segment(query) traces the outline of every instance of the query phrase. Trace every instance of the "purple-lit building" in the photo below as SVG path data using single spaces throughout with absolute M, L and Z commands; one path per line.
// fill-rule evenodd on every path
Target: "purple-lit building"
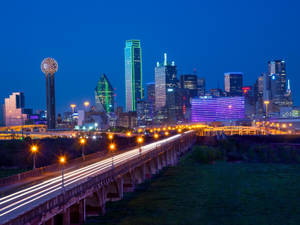
M 219 97 L 221 98 L 204 97 L 196 98 L 192 99 L 192 122 L 202 122 L 225 121 L 232 121 L 241 120 L 245 119 L 245 100 L 244 95 L 240 97 Z

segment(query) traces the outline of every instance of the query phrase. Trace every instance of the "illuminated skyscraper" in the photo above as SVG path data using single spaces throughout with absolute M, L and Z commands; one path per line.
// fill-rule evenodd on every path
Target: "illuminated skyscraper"
M 288 96 L 286 68 L 286 64 L 284 60 L 275 60 L 273 61 L 269 61 L 268 64 L 268 74 L 270 78 L 270 90 L 271 94 L 270 98 L 272 101 L 272 103 L 278 106 L 290 106 L 293 104 L 291 100 L 291 95 Z
M 143 99 L 142 73 L 142 54 L 141 49 L 140 40 L 128 40 L 126 41 L 125 52 L 125 85 L 126 111 L 136 111 L 136 102 L 139 100 Z
M 178 87 L 177 72 L 177 71 L 174 60 L 170 66 L 167 62 L 167 55 L 165 52 L 164 57 L 164 64 L 162 65 L 161 66 L 159 62 L 157 62 L 157 66 L 155 68 L 155 109 L 158 110 L 166 106 L 167 104 L 167 95 L 168 91 L 173 93 L 176 87 L 177 88 Z
M 243 73 L 237 72 L 230 72 L 224 74 L 224 89 L 228 96 L 242 96 L 243 92 L 242 90 L 243 84 Z
M 104 111 L 108 113 L 114 112 L 114 92 L 113 88 L 105 74 L 102 74 L 99 80 L 95 89 L 95 98 L 96 106 L 97 110 L 102 111 Z
M 155 68 L 155 108 L 158 116 L 164 119 L 159 119 L 160 122 L 164 122 L 175 123 L 181 121 L 183 116 L 183 102 L 182 100 L 184 96 L 182 89 L 177 86 L 179 82 L 177 78 L 177 69 L 174 61 L 170 64 L 168 64 L 167 59 L 167 55 L 165 52 L 164 57 L 164 61 L 163 65 L 158 64 Z

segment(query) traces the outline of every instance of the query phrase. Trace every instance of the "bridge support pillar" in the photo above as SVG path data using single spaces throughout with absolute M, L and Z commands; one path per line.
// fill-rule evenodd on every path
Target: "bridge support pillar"
M 123 177 L 123 191 L 126 192 L 133 192 L 135 187 L 134 173 L 130 172 L 126 173 Z
M 79 201 L 79 223 L 82 224 L 85 222 L 86 218 L 86 199 L 83 199 Z
M 99 206 L 101 211 L 101 214 L 104 215 L 106 210 L 105 211 L 106 196 L 105 187 L 100 187 L 102 188 L 98 189 L 96 193 L 98 197 Z
M 54 217 L 51 218 L 42 224 L 45 225 L 54 225 Z
M 162 168 L 166 167 L 167 165 L 167 156 L 166 152 L 162 154 L 161 154 L 160 158 L 161 156 L 161 162 Z
M 160 171 L 162 168 L 160 157 L 159 155 L 155 158 L 157 170 Z
M 116 201 L 120 200 L 123 196 L 123 178 L 119 178 L 115 180 L 115 181 L 108 185 L 107 190 L 107 199 L 109 199 L 111 201 Z
M 66 208 L 63 213 L 63 225 L 70 225 L 70 221 L 71 223 L 70 218 L 70 208 Z
M 145 179 L 145 164 L 142 164 L 142 165 L 136 168 L 135 171 L 134 175 L 135 179 L 135 183 L 138 184 L 142 183 Z

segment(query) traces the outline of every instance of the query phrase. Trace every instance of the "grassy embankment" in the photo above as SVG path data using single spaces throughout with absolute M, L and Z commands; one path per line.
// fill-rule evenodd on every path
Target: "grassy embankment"
M 155 178 L 139 186 L 135 192 L 126 194 L 124 199 L 118 202 L 107 203 L 107 215 L 91 218 L 85 224 L 92 225 L 98 224 L 143 225 L 192 224 L 217 225 L 243 225 L 258 224 L 287 225 L 300 224 L 300 164 L 294 164 L 233 163 L 220 161 L 214 164 L 207 164 L 199 163 L 195 158 L 199 158 L 199 152 L 195 151 L 183 158 L 177 167 L 168 168 Z

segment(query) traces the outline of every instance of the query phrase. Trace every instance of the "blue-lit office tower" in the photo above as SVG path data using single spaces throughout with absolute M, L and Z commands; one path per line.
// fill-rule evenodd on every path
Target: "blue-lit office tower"
M 283 106 L 290 106 L 293 104 L 291 98 L 290 93 L 291 95 L 289 88 L 287 88 L 286 64 L 284 60 L 274 60 L 268 62 L 268 69 L 269 83 L 270 99 L 274 105 L 276 105 L 280 107 Z
M 125 86 L 126 110 L 127 112 L 132 111 L 136 111 L 136 102 L 142 99 L 143 99 L 142 73 L 142 54 L 141 49 L 140 40 L 128 40 L 126 41 L 125 52 Z

